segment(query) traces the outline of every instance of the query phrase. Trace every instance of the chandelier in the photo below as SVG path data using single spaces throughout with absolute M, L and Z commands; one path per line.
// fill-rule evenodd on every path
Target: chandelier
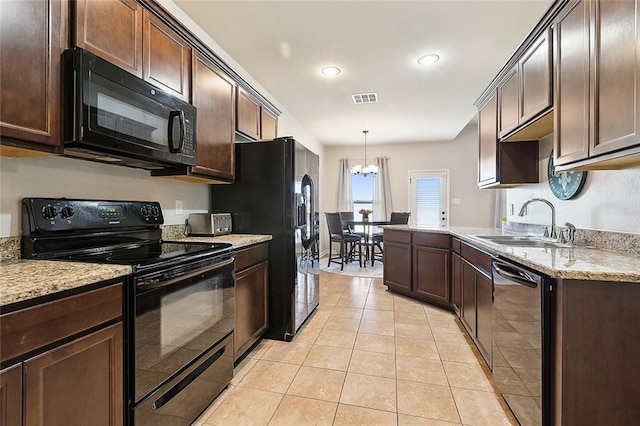
M 360 164 L 354 165 L 351 169 L 352 174 L 361 175 L 366 176 L 370 174 L 374 175 L 378 173 L 379 167 L 373 164 L 367 164 L 366 145 L 368 130 L 363 130 L 364 138 L 364 164 Z

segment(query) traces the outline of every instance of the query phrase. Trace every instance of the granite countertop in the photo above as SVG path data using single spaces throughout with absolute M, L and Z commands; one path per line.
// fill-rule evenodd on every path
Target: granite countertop
M 131 266 L 121 265 L 107 265 L 91 263 L 37 260 L 20 259 L 0 262 L 0 307 L 53 293 L 128 275 L 133 272 Z M 201 237 L 193 236 L 176 239 L 180 241 L 212 243 L 217 242 L 231 243 L 233 250 L 271 240 L 271 235 L 230 234 L 216 237 Z
M 106 265 L 72 262 L 37 260 L 24 260 L 20 259 L 0 263 L 0 307 L 10 304 L 53 293 L 128 275 L 132 272 L 132 267 L 124 265 Z
M 176 239 L 175 241 L 193 242 L 212 243 L 231 243 L 233 249 L 237 249 L 259 243 L 268 241 L 272 239 L 271 235 L 238 234 L 237 234 L 226 234 L 228 235 L 216 236 L 198 236 L 194 235 Z
M 502 231 L 494 228 L 450 227 L 441 228 L 433 227 L 419 227 L 407 225 L 385 225 L 380 228 L 412 232 L 431 232 L 448 234 L 461 238 L 479 248 L 508 259 L 555 278 L 628 282 L 640 283 L 640 257 L 620 254 L 611 251 L 594 248 L 577 246 L 552 248 L 508 246 L 492 242 L 485 239 L 477 238 L 478 235 L 502 235 Z M 504 233 L 512 235 L 523 235 L 512 233 Z

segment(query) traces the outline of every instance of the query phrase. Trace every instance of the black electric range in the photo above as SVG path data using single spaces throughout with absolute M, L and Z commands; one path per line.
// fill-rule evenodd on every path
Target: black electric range
M 190 425 L 197 417 L 228 384 L 233 376 L 233 341 L 235 284 L 234 255 L 230 244 L 211 244 L 161 240 L 162 211 L 158 202 L 81 200 L 45 198 L 24 198 L 22 202 L 22 258 L 129 265 L 133 268 L 124 285 L 124 388 L 126 411 L 123 423 L 127 425 L 161 424 Z
M 22 221 L 22 258 L 61 260 L 110 264 L 131 265 L 134 272 L 144 271 L 152 268 L 166 267 L 186 259 L 193 260 L 199 257 L 225 253 L 231 249 L 231 243 L 204 243 L 162 240 L 160 226 L 164 222 L 159 202 L 81 200 L 44 198 L 25 198 L 22 203 L 23 208 Z

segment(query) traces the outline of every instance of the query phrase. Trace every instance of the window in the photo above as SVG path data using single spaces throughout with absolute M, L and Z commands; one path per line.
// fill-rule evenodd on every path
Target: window
M 375 175 L 371 174 L 365 176 L 361 175 L 352 174 L 352 193 L 354 201 L 353 209 L 355 218 L 359 218 L 359 210 L 363 208 L 373 210 L 374 179 Z
M 423 226 L 448 226 L 448 207 L 449 203 L 448 196 L 449 189 L 448 184 L 448 171 L 409 171 L 409 180 L 411 213 L 410 220 L 412 225 Z

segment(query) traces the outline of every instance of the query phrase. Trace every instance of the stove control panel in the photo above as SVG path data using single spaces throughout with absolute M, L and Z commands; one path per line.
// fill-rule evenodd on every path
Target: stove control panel
M 164 223 L 161 207 L 158 202 L 116 201 L 83 200 L 60 198 L 26 198 L 22 200 L 23 219 L 23 235 L 28 235 L 34 232 L 65 231 L 122 227 L 158 226 Z

